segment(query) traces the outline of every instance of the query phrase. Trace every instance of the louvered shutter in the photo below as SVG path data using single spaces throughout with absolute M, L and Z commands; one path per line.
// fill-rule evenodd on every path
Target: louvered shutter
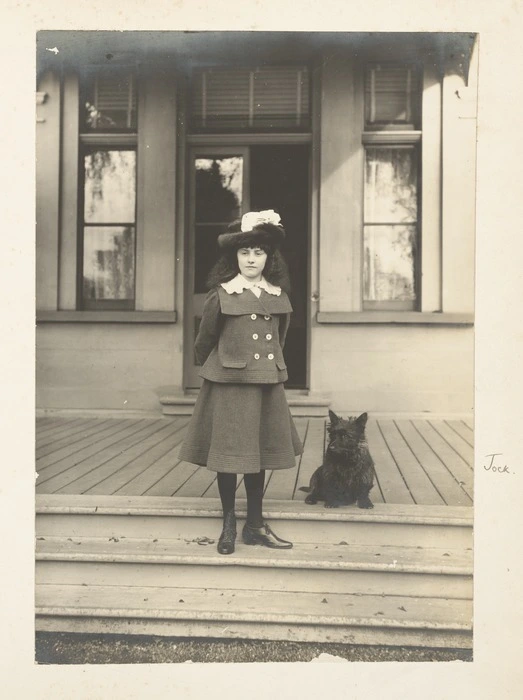
M 374 64 L 367 67 L 365 85 L 365 115 L 367 125 L 379 125 L 394 124 L 414 127 L 419 119 L 419 83 L 418 76 L 415 66 L 404 64 Z
M 310 129 L 310 114 L 309 75 L 306 67 L 285 67 L 275 66 L 256 69 L 209 69 L 197 71 L 194 76 L 192 99 L 192 129 L 196 131 L 273 130 L 290 130 L 301 131 Z
M 101 72 L 92 77 L 87 94 L 87 101 L 91 107 L 87 108 L 86 117 L 87 127 L 91 129 L 104 130 L 109 129 L 136 129 L 136 106 L 137 102 L 134 75 L 117 72 Z

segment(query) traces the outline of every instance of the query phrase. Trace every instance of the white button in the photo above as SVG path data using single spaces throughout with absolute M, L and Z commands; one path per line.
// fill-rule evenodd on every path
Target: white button
M 274 354 L 270 353 L 269 355 L 268 353 L 268 358 L 269 360 L 273 360 L 274 358 Z
M 264 318 L 266 320 L 270 320 L 271 317 L 269 315 L 265 315 Z
M 268 333 L 270 334 L 266 334 L 266 336 L 265 336 L 267 340 L 271 340 L 272 338 L 272 334 Z
M 257 333 L 254 333 L 252 337 L 255 340 L 257 340 L 259 337 Z
M 256 314 L 251 314 L 251 318 L 252 320 L 256 320 L 257 316 Z
M 254 356 L 255 359 L 258 360 L 260 359 L 260 355 L 257 353 L 255 353 Z

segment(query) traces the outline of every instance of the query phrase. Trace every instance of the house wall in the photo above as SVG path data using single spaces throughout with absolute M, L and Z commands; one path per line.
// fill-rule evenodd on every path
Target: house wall
M 467 87 L 461 77 L 448 70 L 443 76 L 427 70 L 423 106 L 434 116 L 423 133 L 423 178 L 422 303 L 419 323 L 402 323 L 400 312 L 381 322 L 363 323 L 361 307 L 361 236 L 362 158 L 361 133 L 353 126 L 358 118 L 361 131 L 361 93 L 358 66 L 343 53 L 323 63 L 320 91 L 321 115 L 314 145 L 316 167 L 313 189 L 311 290 L 317 299 L 311 304 L 310 391 L 330 397 L 333 407 L 341 411 L 392 411 L 469 412 L 473 406 L 473 327 L 452 322 L 433 324 L 429 318 L 433 314 L 471 315 L 473 304 L 475 121 L 475 63 L 471 68 L 474 79 Z M 48 315 L 37 327 L 37 408 L 110 409 L 160 411 L 159 396 L 183 388 L 183 277 L 184 241 L 181 209 L 184 195 L 177 178 L 183 171 L 183 156 L 177 157 L 175 85 L 172 78 L 149 77 L 143 88 L 140 174 L 145 186 L 139 191 L 141 240 L 137 253 L 137 303 L 133 322 L 112 322 L 87 322 L 79 318 L 63 319 L 64 311 L 80 315 L 86 312 L 75 311 L 75 229 L 65 214 L 74 210 L 75 187 L 64 187 L 64 171 L 76 165 L 63 162 L 67 147 L 62 143 L 61 164 L 57 154 L 60 129 L 60 85 L 56 78 L 47 74 L 39 87 L 49 95 L 37 112 L 47 121 L 37 124 L 37 178 L 39 194 L 37 201 L 37 308 Z M 63 83 L 62 113 L 74 105 L 73 81 L 67 75 Z M 151 322 L 151 316 L 161 312 L 172 316 L 168 322 Z M 62 124 L 62 140 L 71 129 Z M 62 197 L 58 199 L 58 182 L 62 181 Z
M 361 255 L 363 154 L 362 139 L 361 69 L 356 60 L 341 54 L 323 61 L 322 74 L 321 126 L 317 139 L 320 152 L 318 182 L 319 215 L 312 253 L 314 259 L 312 289 L 318 291 L 311 318 L 311 391 L 326 395 L 340 411 L 443 412 L 471 412 L 474 404 L 474 336 L 472 324 L 474 305 L 475 172 L 477 73 L 477 47 L 472 57 L 467 84 L 454 65 L 448 65 L 442 73 L 429 63 L 424 72 L 422 147 L 421 309 L 405 322 L 405 312 L 361 312 Z
M 183 232 L 177 224 L 176 172 L 177 158 L 176 119 L 176 81 L 172 70 L 162 78 L 154 74 L 143 77 L 139 110 L 138 159 L 139 179 L 143 184 L 138 190 L 139 232 L 136 256 L 136 310 L 132 312 L 77 311 L 77 218 L 78 128 L 78 78 L 74 72 L 65 72 L 62 77 L 48 73 L 41 78 L 38 90 L 46 92 L 46 101 L 38 107 L 37 142 L 37 301 L 36 362 L 36 407 L 47 409 L 111 409 L 160 411 L 159 397 L 168 389 L 182 384 L 183 336 Z
M 334 409 L 351 413 L 359 411 L 394 412 L 416 412 L 429 411 L 439 413 L 472 411 L 474 395 L 473 354 L 473 328 L 459 327 L 376 325 L 318 325 L 312 331 L 311 390 L 328 396 Z
M 160 411 L 159 396 L 171 390 L 173 384 L 181 386 L 183 354 L 181 326 L 176 324 L 68 323 L 45 323 L 37 328 L 36 406 L 40 408 L 69 409 L 108 409 Z

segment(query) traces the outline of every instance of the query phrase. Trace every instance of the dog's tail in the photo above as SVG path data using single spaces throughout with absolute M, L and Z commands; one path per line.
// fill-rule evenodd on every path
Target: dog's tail
M 300 486 L 298 490 L 306 492 L 310 492 L 311 490 L 311 488 L 307 486 Z

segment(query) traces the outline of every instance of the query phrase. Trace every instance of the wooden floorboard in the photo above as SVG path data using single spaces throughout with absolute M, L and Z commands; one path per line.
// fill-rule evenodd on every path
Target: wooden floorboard
M 180 418 L 173 436 L 173 445 L 163 454 L 142 471 L 137 474 L 124 485 L 115 491 L 115 495 L 143 495 L 161 479 L 169 473 L 179 462 L 178 456 L 189 419 L 188 418 Z
M 368 419 L 366 431 L 369 444 L 372 444 L 371 453 L 375 465 L 376 477 L 385 502 L 391 502 L 401 504 L 414 503 L 414 499 L 409 491 L 394 459 L 383 436 L 377 421 L 373 419 Z
M 281 500 L 291 500 L 295 489 L 297 472 L 295 468 L 271 470 L 264 493 L 264 497 Z M 300 440 L 304 443 L 308 424 L 308 419 L 296 418 L 295 423 Z M 296 460 L 296 464 L 299 465 L 301 454 Z
M 140 441 L 143 431 L 147 429 L 147 421 L 136 420 L 130 419 L 117 424 L 114 430 L 102 440 L 98 442 L 92 442 L 88 447 L 84 448 L 79 452 L 57 461 L 43 468 L 37 461 L 37 469 L 39 473 L 37 484 L 37 489 L 47 483 L 47 488 L 60 488 L 88 472 L 97 466 L 110 460 L 113 454 L 118 454 L 123 441 L 130 436 Z
M 133 479 L 139 475 L 157 460 L 163 457 L 180 442 L 180 437 L 173 424 L 168 424 L 142 442 L 126 452 L 127 462 L 122 459 L 116 471 L 112 470 L 116 460 L 107 467 L 112 472 L 83 492 L 87 494 L 102 494 L 106 493 L 115 494 Z
M 427 505 L 444 504 L 443 499 L 435 488 L 425 472 L 420 466 L 419 462 L 393 420 L 378 420 L 378 425 L 389 450 L 397 466 L 408 486 L 409 493 L 416 504 Z
M 67 448 L 76 445 L 83 440 L 93 437 L 114 425 L 114 421 L 109 420 L 98 420 L 94 419 L 82 424 L 72 426 L 41 441 L 36 452 L 36 458 L 40 459 L 54 453 L 63 448 Z
M 216 474 L 205 467 L 199 467 L 193 475 L 173 494 L 177 496 L 201 496 L 208 488 L 216 477 Z
M 100 447 L 100 441 L 119 431 L 125 423 L 122 419 L 107 424 L 97 435 L 97 439 L 95 440 L 89 437 L 70 444 L 54 451 L 42 458 L 37 458 L 37 467 L 40 471 L 47 467 L 68 459 L 82 453 L 82 449 L 90 450 L 94 447 Z
M 464 418 L 466 419 L 462 419 L 463 424 L 472 432 L 474 431 L 474 427 L 473 420 L 472 418 Z
M 300 500 L 305 500 L 306 494 L 298 490 L 300 486 L 309 486 L 310 479 L 314 471 L 322 464 L 324 451 L 325 420 L 318 418 L 310 418 L 309 420 L 304 451 L 301 457 L 296 482 L 297 484 L 293 498 Z
M 85 420 L 78 419 L 75 421 L 70 421 L 66 424 L 60 424 L 58 423 L 37 434 L 38 444 L 38 449 L 55 440 L 58 440 L 65 435 L 75 430 L 75 428 L 80 430 L 85 429 L 86 425 Z
M 206 498 L 219 498 L 219 492 L 217 480 L 217 474 L 215 473 L 215 477 L 210 484 L 207 489 L 202 495 Z
M 447 444 L 452 448 L 472 470 L 474 455 L 473 447 L 464 440 L 442 420 L 430 420 L 429 423 Z
M 92 446 L 90 450 L 83 450 L 81 457 L 75 456 L 64 462 L 54 465 L 44 472 L 41 486 L 45 485 L 46 481 L 57 491 L 73 483 L 76 485 L 66 492 L 80 493 L 80 479 L 117 457 L 130 446 L 144 439 L 151 430 L 150 421 L 139 421 L 131 420 L 116 433 L 106 438 L 102 443 Z M 54 475 L 49 479 L 50 472 Z
M 420 464 L 447 505 L 471 505 L 470 498 L 449 471 L 442 460 L 416 428 L 412 421 L 406 420 L 397 421 L 398 428 L 405 438 Z
M 179 452 L 190 416 L 148 418 L 78 417 L 45 416 L 36 420 L 37 493 L 137 496 L 178 496 L 198 498 L 219 498 L 215 472 L 178 460 Z M 399 417 L 369 419 L 367 426 L 368 443 L 376 468 L 376 482 L 370 498 L 376 503 L 452 506 L 472 505 L 474 438 L 470 420 L 451 416 L 447 418 L 408 419 Z M 296 469 L 267 471 L 265 499 L 304 501 L 306 494 L 298 490 L 298 486 L 308 486 L 312 473 L 323 462 L 327 420 L 322 418 L 295 417 L 295 424 L 305 449 L 296 461 Z M 238 475 L 237 497 L 245 498 L 243 477 Z
M 471 500 L 473 496 L 473 473 L 470 467 L 444 440 L 428 421 L 414 420 L 413 423 L 418 431 L 438 456 L 444 463 L 446 467 Z
M 193 474 L 200 468 L 190 463 L 177 461 L 174 467 L 145 492 L 145 496 L 173 496 L 176 492 Z
M 56 430 L 62 430 L 74 423 L 82 422 L 82 418 L 63 418 L 53 417 L 55 418 L 37 419 L 35 431 L 37 436 L 42 437 L 46 435 L 51 434 Z
M 474 447 L 474 437 L 473 433 L 462 421 L 458 420 L 448 420 L 448 419 L 444 422 L 456 433 L 472 448 Z
M 50 425 L 55 425 L 60 419 L 56 416 L 37 417 L 35 419 L 35 430 L 37 433 L 45 429 Z M 64 418 L 63 421 L 64 422 L 67 420 L 74 420 L 70 417 L 68 418 Z
M 81 493 L 105 492 L 110 494 L 114 481 L 109 478 L 118 473 L 138 457 L 144 455 L 148 450 L 153 448 L 156 443 L 160 441 L 168 434 L 169 424 L 156 423 L 149 426 L 149 430 L 144 432 L 140 440 L 133 439 L 130 444 L 125 445 L 125 449 L 120 449 L 119 454 L 102 464 L 79 479 L 74 486 L 70 485 L 61 490 L 62 493 L 72 493 L 79 488 Z M 99 484 L 105 480 L 106 484 L 101 489 L 97 488 Z

